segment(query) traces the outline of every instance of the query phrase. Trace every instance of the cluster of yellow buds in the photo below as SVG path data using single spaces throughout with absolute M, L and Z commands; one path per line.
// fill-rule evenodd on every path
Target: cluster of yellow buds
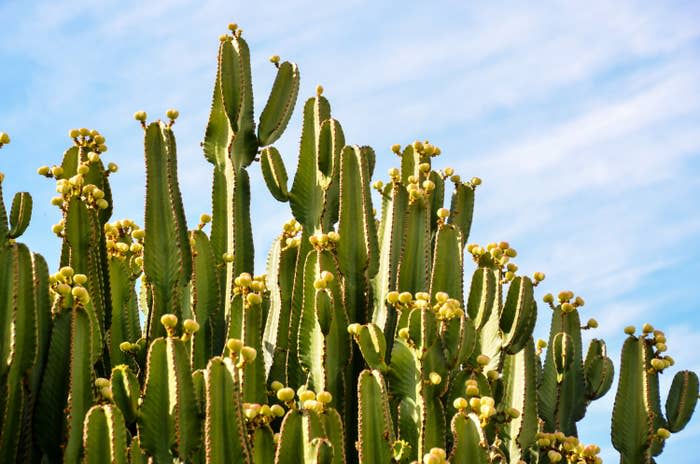
M 50 275 L 49 280 L 50 289 L 61 299 L 63 308 L 67 308 L 74 304 L 84 307 L 90 302 L 90 297 L 85 285 L 89 279 L 85 274 L 75 273 L 73 268 L 69 266 L 64 266 L 57 273 Z
M 571 313 L 576 309 L 585 305 L 585 302 L 582 297 L 573 295 L 575 294 L 571 291 L 560 291 L 557 298 L 561 306 L 562 313 Z M 547 293 L 543 298 L 544 302 L 550 305 L 551 308 L 554 309 L 554 297 L 551 293 Z M 595 323 L 590 327 L 594 328 L 597 327 L 597 322 L 593 321 Z
M 295 219 L 291 219 L 284 224 L 283 227 L 282 237 L 284 238 L 285 249 L 292 248 L 298 248 L 301 242 L 300 235 L 302 231 L 302 226 Z
M 665 369 L 674 365 L 675 363 L 674 359 L 670 356 L 661 354 L 667 351 L 666 338 L 665 334 L 663 331 L 655 329 L 651 324 L 645 323 L 642 328 L 643 335 L 650 344 L 653 344 L 654 350 L 654 358 L 652 358 L 650 362 L 651 366 L 649 369 L 650 373 L 661 372 Z M 625 333 L 632 335 L 634 334 L 634 327 L 630 327 L 625 328 Z
M 317 394 L 311 390 L 308 389 L 303 385 L 297 390 L 296 395 L 298 398 L 299 404 L 303 409 L 316 412 L 318 414 L 322 414 L 332 401 L 333 399 L 332 394 L 326 391 L 322 391 Z M 291 408 L 295 408 L 296 406 L 294 402 L 294 390 L 288 387 L 277 390 L 276 394 L 277 398 Z
M 237 24 L 235 23 L 229 23 L 228 28 L 235 37 L 241 37 L 243 30 L 244 29 L 239 28 Z M 233 39 L 233 37 L 228 35 L 229 34 L 224 34 L 219 37 L 219 40 L 222 42 L 229 41 Z
M 387 296 L 387 302 L 395 306 L 400 310 L 405 311 L 417 308 L 425 310 L 431 309 L 435 314 L 438 320 L 451 320 L 451 319 L 464 316 L 464 312 L 459 301 L 450 297 L 446 292 L 437 292 L 432 305 L 430 294 L 426 292 L 418 292 L 414 295 L 409 292 L 404 292 L 390 291 Z
M 580 464 L 599 464 L 603 462 L 599 455 L 600 451 L 600 447 L 594 444 L 584 445 L 575 436 L 567 436 L 561 432 L 548 433 L 538 432 L 537 437 L 537 445 L 547 451 L 547 456 L 550 462 L 554 463 L 561 462 L 568 462 Z
M 270 406 L 266 404 L 250 403 L 243 403 L 242 408 L 244 416 L 247 422 L 259 426 L 268 424 L 277 418 L 285 415 L 285 411 L 283 407 L 277 404 Z
M 81 128 L 79 129 L 71 129 L 69 132 L 69 137 L 72 138 L 76 146 L 90 150 L 98 154 L 106 152 L 108 148 L 105 144 L 106 139 L 96 130 L 90 130 L 86 128 Z
M 90 207 L 101 210 L 107 209 L 110 205 L 104 197 L 106 193 L 93 184 L 85 184 L 85 176 L 89 171 L 89 166 L 86 164 L 81 164 L 78 169 L 78 173 L 68 178 L 59 178 L 63 173 L 63 169 L 59 166 L 54 166 L 49 172 L 58 173 L 50 175 L 57 178 L 56 187 L 56 191 L 59 195 L 52 198 L 51 204 L 65 210 L 70 200 L 75 197 L 79 198 L 83 201 Z M 42 173 L 50 168 L 44 166 L 38 170 Z
M 0 132 L 0 148 L 1 148 L 5 145 L 10 143 L 10 138 L 8 134 L 4 132 Z
M 423 464 L 447 464 L 447 458 L 446 451 L 441 448 L 431 448 L 430 451 L 423 456 Z
M 458 410 L 465 413 L 474 413 L 479 417 L 482 427 L 485 427 L 489 420 L 491 418 L 496 415 L 497 411 L 495 407 L 495 399 L 489 396 L 473 396 L 468 399 L 461 397 L 456 398 L 453 402 L 453 406 Z M 519 413 L 516 411 L 511 414 L 517 414 L 519 417 Z
M 237 367 L 241 368 L 247 363 L 251 363 L 257 358 L 257 351 L 254 347 L 244 346 L 243 340 L 231 338 L 226 341 L 226 347 L 229 351 L 229 355 L 234 362 L 237 362 Z
M 421 176 L 412 175 L 408 177 L 408 185 L 406 186 L 409 196 L 409 203 L 413 203 L 417 201 L 421 200 L 430 196 L 436 187 L 434 182 L 426 178 L 425 180 L 421 180 Z M 427 166 L 428 171 L 430 170 L 430 166 L 428 163 L 424 163 L 419 166 Z
M 143 265 L 143 254 L 145 235 L 145 230 L 140 228 L 133 220 L 128 219 L 125 219 L 105 224 L 104 229 L 108 256 L 135 264 L 139 270 Z
M 322 290 L 326 289 L 328 284 L 334 280 L 334 276 L 331 272 L 327 271 L 321 271 L 319 278 L 314 281 L 313 285 L 316 290 Z
M 315 249 L 320 251 L 333 249 L 336 245 L 340 239 L 340 235 L 336 231 L 331 231 L 327 233 L 316 233 L 309 237 L 309 241 Z
M 479 262 L 485 254 L 489 256 L 492 261 L 502 269 L 505 268 L 504 279 L 511 282 L 515 277 L 519 267 L 515 264 L 509 261 L 517 256 L 517 251 L 507 242 L 503 241 L 497 243 L 495 242 L 489 243 L 485 248 L 475 243 L 467 244 L 467 250 L 472 256 L 475 262 Z M 535 275 L 535 282 L 538 283 L 545 278 L 544 273 L 538 272 Z
M 244 307 L 247 309 L 253 306 L 261 305 L 264 296 L 267 291 L 266 282 L 266 275 L 261 275 L 253 277 L 251 274 L 244 272 L 234 279 L 234 295 L 242 295 L 244 303 Z

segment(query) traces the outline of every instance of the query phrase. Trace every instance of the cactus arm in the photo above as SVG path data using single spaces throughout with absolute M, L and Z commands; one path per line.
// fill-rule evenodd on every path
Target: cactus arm
M 464 300 L 463 293 L 463 273 L 454 271 L 463 268 L 463 253 L 460 232 L 453 226 L 441 224 L 436 235 L 433 256 L 432 270 L 430 282 L 430 293 L 434 298 L 437 292 L 446 292 L 450 297 L 459 300 L 461 304 Z
M 26 192 L 19 192 L 14 195 L 11 209 L 10 220 L 11 227 L 8 234 L 9 238 L 17 238 L 22 235 L 27 228 L 31 219 L 32 209 L 32 198 L 30 194 Z
M 384 374 L 389 370 L 386 361 L 386 356 L 387 344 L 383 333 L 377 325 L 370 323 L 360 327 L 360 329 L 354 335 L 363 357 L 365 361 L 371 369 L 376 369 Z
M 445 182 L 442 176 L 437 171 L 430 171 L 427 177 L 433 183 L 435 187 L 430 196 L 431 210 L 432 212 L 436 212 L 443 207 L 444 201 Z M 431 231 L 433 234 L 437 231 L 438 225 L 437 217 L 435 214 L 431 219 Z M 464 246 L 461 242 L 460 245 Z
M 472 413 L 467 415 L 458 412 L 453 418 L 451 422 L 451 428 L 453 436 L 454 444 L 453 448 L 448 460 L 452 464 L 487 464 L 490 462 L 488 454 L 488 450 L 483 444 L 487 441 L 479 423 L 479 419 Z
M 589 345 L 589 349 L 584 364 L 584 368 L 586 387 L 586 395 L 588 399 L 593 400 L 599 399 L 607 393 L 612 385 L 614 374 L 614 366 L 612 360 L 607 356 L 605 343 L 602 340 L 592 339 Z
M 540 416 L 544 423 L 544 432 L 562 431 L 566 435 L 576 435 L 576 423 L 585 413 L 586 404 L 583 368 L 580 320 L 578 310 L 568 313 L 562 312 L 561 305 L 554 308 L 550 328 L 550 340 L 543 369 L 538 408 Z M 573 359 L 568 368 L 563 374 L 561 382 L 558 382 L 554 357 L 553 342 L 555 336 L 560 332 L 568 334 L 572 340 Z
M 54 317 L 46 365 L 44 371 L 34 416 L 35 436 L 39 447 L 49 458 L 53 462 L 61 462 L 61 450 L 60 446 L 65 434 L 64 415 L 69 388 L 69 383 L 66 374 L 69 368 L 70 359 L 68 348 L 71 342 L 71 315 L 69 311 L 63 311 Z M 61 435 L 61 439 L 54 438 L 58 430 Z
M 319 416 L 316 412 L 306 410 L 302 416 L 302 441 L 305 464 L 315 464 L 330 463 L 333 451 L 330 443 L 325 436 L 325 432 Z
M 0 246 L 4 246 L 7 241 L 9 233 L 9 227 L 6 208 L 4 203 L 4 199 L 2 189 L 2 185 L 4 178 L 4 174 L 0 171 Z
M 348 362 L 347 356 L 343 357 L 350 349 L 350 340 L 347 332 L 348 318 L 342 298 L 342 288 L 337 277 L 327 284 L 327 289 L 317 290 L 314 286 L 315 281 L 322 279 L 321 275 L 324 270 L 336 276 L 340 275 L 332 255 L 327 251 L 315 251 L 308 254 L 304 274 L 304 296 L 297 343 L 300 363 L 309 374 L 310 388 L 317 391 L 328 390 L 333 396 L 333 405 L 337 404 L 344 396 L 342 377 L 344 369 Z
M 391 333 L 385 331 L 385 335 L 390 345 L 393 341 L 395 335 L 392 326 L 390 319 L 396 319 L 396 310 L 388 305 L 386 299 L 389 292 L 396 289 L 398 264 L 401 252 L 404 227 L 403 223 L 408 205 L 408 196 L 404 187 L 396 182 L 384 187 L 382 207 L 382 217 L 378 234 L 380 243 L 379 269 L 372 282 L 375 297 L 372 321 L 384 329 L 388 326 Z
M 431 255 L 429 206 L 422 201 L 418 200 L 409 205 L 404 227 L 404 234 L 403 245 L 398 269 L 398 289 L 414 293 L 427 290 L 429 278 L 430 253 Z
M 340 161 L 340 197 L 339 232 L 341 239 L 338 245 L 338 256 L 340 269 L 345 279 L 345 296 L 349 320 L 354 322 L 367 320 L 368 301 L 365 296 L 368 290 L 368 279 L 373 260 L 372 251 L 378 247 L 374 221 L 371 211 L 372 207 L 369 196 L 368 157 L 373 156 L 365 153 L 358 147 L 347 146 L 342 151 Z
M 275 455 L 275 464 L 297 464 L 305 461 L 303 445 L 302 418 L 302 412 L 295 410 L 289 410 L 284 418 L 279 432 L 280 436 Z
M 110 327 L 110 360 L 112 365 L 129 363 L 132 359 L 125 353 L 118 347 L 123 341 L 136 342 L 141 336 L 141 329 L 138 312 L 137 298 L 134 287 L 134 279 L 127 263 L 118 258 L 110 257 L 108 261 L 108 269 L 110 280 L 110 287 L 111 305 L 113 313 L 111 319 L 112 323 Z
M 83 446 L 85 450 L 84 463 L 89 464 L 99 464 L 104 463 L 127 464 L 127 451 L 126 440 L 127 434 L 123 418 L 118 408 L 108 405 L 99 405 L 91 407 L 85 418 L 83 441 Z
M 299 76 L 299 70 L 296 64 L 285 61 L 279 65 L 277 74 L 269 97 L 266 105 L 260 117 L 260 123 L 258 129 L 258 141 L 261 146 L 267 146 L 272 144 L 279 138 L 286 127 L 292 115 L 298 94 L 300 77 Z
M 532 335 L 535 326 L 537 314 L 537 308 L 533 292 L 533 284 L 529 277 L 523 276 L 518 276 L 511 282 L 503 308 L 500 319 L 500 329 L 503 334 L 503 349 L 509 354 L 514 354 L 521 351 Z
M 415 175 L 416 176 L 419 174 L 420 154 L 415 150 L 413 145 L 409 144 L 404 149 L 401 155 L 401 180 L 404 186 L 409 184 L 408 178 Z
M 192 274 L 192 290 L 191 294 L 194 316 L 199 325 L 199 330 L 193 334 L 192 349 L 191 353 L 193 369 L 205 369 L 209 358 L 215 354 L 215 335 L 213 331 L 216 314 L 220 310 L 219 305 L 221 298 L 219 284 L 219 277 L 216 271 L 216 262 L 210 242 L 206 235 L 200 230 L 196 230 L 189 233 L 192 240 L 193 261 Z
M 317 185 L 325 189 L 324 198 L 324 209 L 322 215 L 322 231 L 329 231 L 339 219 L 341 153 L 345 145 L 345 137 L 340 123 L 332 117 L 322 122 L 318 136 L 318 162 Z
M 247 441 L 244 421 L 241 410 L 240 387 L 237 379 L 238 373 L 230 359 L 226 358 L 215 357 L 210 360 L 205 375 L 205 387 L 206 411 L 204 433 L 204 441 L 207 462 L 214 464 L 223 464 L 235 462 L 249 463 L 251 459 Z
M 243 80 L 241 59 L 234 47 L 231 40 L 226 40 L 221 42 L 219 50 L 219 64 L 217 88 L 219 92 L 224 113 L 233 132 L 239 131 L 238 123 L 243 97 Z
M 392 448 L 394 441 L 394 430 L 388 407 L 389 402 L 383 376 L 377 371 L 364 370 L 360 373 L 358 384 L 358 412 L 359 416 L 358 425 L 358 449 L 360 462 L 366 462 L 387 463 L 392 461 Z
M 268 258 L 267 275 L 267 284 L 270 291 L 270 305 L 263 336 L 263 352 L 268 383 L 275 380 L 285 383 L 285 366 L 286 356 L 289 346 L 288 330 L 290 325 L 291 305 L 295 268 L 299 246 L 286 247 L 284 234 L 274 241 L 273 245 Z
M 323 196 L 322 189 L 317 185 L 318 153 L 318 147 L 317 142 L 322 122 L 330 117 L 330 104 L 326 98 L 321 95 L 308 99 L 304 107 L 301 142 L 297 168 L 290 193 L 290 205 L 294 216 L 304 227 L 307 233 L 313 231 L 323 211 Z
M 269 426 L 265 425 L 266 426 L 257 427 L 253 433 L 252 460 L 253 464 L 268 464 L 274 462 L 275 450 L 276 447 L 274 442 L 273 431 Z
M 245 306 L 243 310 L 244 314 L 242 329 L 242 339 L 245 346 L 249 346 L 255 348 L 257 355 L 255 359 L 251 362 L 246 362 L 243 371 L 243 384 L 242 389 L 244 402 L 264 404 L 267 399 L 267 394 L 265 386 L 266 381 L 262 351 L 263 313 L 262 304 L 250 304 Z
M 534 444 L 538 426 L 536 376 L 536 361 L 534 342 L 531 336 L 522 350 L 515 354 L 505 356 L 502 376 L 504 388 L 502 404 L 507 408 L 513 408 L 520 413 L 519 417 L 513 419 L 505 425 L 503 433 L 508 450 L 509 461 L 516 462 L 525 458 L 527 450 Z
M 153 304 L 149 311 L 148 330 L 147 337 L 151 339 L 164 335 L 164 329 L 159 323 L 160 317 L 164 314 L 173 312 L 180 319 L 182 315 L 180 297 L 183 287 L 187 285 L 191 274 L 191 254 L 177 178 L 176 157 L 174 139 L 171 128 L 160 122 L 155 122 L 146 127 L 145 143 L 146 177 L 145 227 L 146 233 L 144 249 L 144 271 L 153 289 Z
M 299 361 L 298 352 L 298 336 L 302 310 L 302 306 L 304 295 L 304 268 L 307 257 L 312 250 L 312 247 L 309 241 L 309 236 L 304 230 L 301 237 L 300 245 L 295 266 L 289 322 L 288 339 L 288 348 L 285 365 L 286 384 L 295 385 L 301 385 L 307 381 Z
M 48 267 L 44 258 L 40 254 L 32 253 L 34 284 L 34 300 L 35 304 L 37 333 L 36 344 L 37 355 L 35 364 L 30 375 L 30 391 L 32 392 L 33 400 L 37 398 L 42 375 L 46 361 L 48 351 L 51 328 L 51 305 L 49 297 L 49 280 Z
M 149 464 L 149 458 L 140 446 L 140 437 L 138 434 L 132 438 L 131 443 L 128 450 L 129 462 L 131 464 Z
M 462 235 L 462 244 L 465 245 L 468 240 L 470 233 L 473 216 L 474 204 L 474 186 L 466 183 L 456 182 L 454 191 L 452 195 L 450 212 L 449 223 L 455 225 L 461 229 Z
M 70 259 L 68 264 L 73 268 L 76 273 L 82 273 L 88 276 L 86 287 L 89 291 L 91 304 L 94 309 L 94 316 L 99 324 L 100 335 L 105 334 L 108 317 L 107 312 L 111 311 L 104 298 L 107 293 L 105 289 L 106 285 L 101 262 L 104 256 L 102 250 L 94 244 L 100 243 L 103 230 L 99 222 L 97 210 L 88 207 L 85 203 L 75 196 L 69 203 L 65 219 L 65 242 L 68 246 L 70 251 Z
M 136 376 L 127 365 L 119 365 L 113 368 L 110 382 L 111 386 L 114 403 L 118 406 L 127 424 L 133 424 L 137 419 L 139 414 L 138 409 L 138 404 L 140 397 L 140 388 L 138 380 Z
M 86 414 L 93 403 L 93 390 L 92 386 L 94 375 L 92 367 L 94 361 L 91 357 L 92 338 L 95 337 L 97 329 L 92 323 L 87 310 L 81 307 L 75 307 L 71 313 L 71 329 L 69 391 L 67 406 L 67 427 L 68 439 L 64 451 L 64 462 L 78 462 L 82 446 L 83 422 Z
M 673 433 L 677 433 L 683 429 L 691 419 L 698 400 L 698 376 L 694 372 L 685 370 L 676 373 L 673 380 L 667 399 L 665 406 L 666 416 L 668 423 L 668 430 Z
M 480 330 L 489 319 L 494 303 L 496 296 L 496 278 L 494 273 L 489 268 L 481 267 L 474 271 L 471 283 L 467 306 L 467 312 L 469 316 L 474 322 L 476 329 Z
M 245 40 L 239 34 L 235 34 L 233 38 L 232 43 L 239 60 L 240 66 L 240 84 L 241 96 L 237 127 L 232 124 L 232 127 L 236 127 L 236 135 L 233 141 L 232 148 L 232 157 L 236 170 L 250 165 L 255 158 L 258 147 L 258 142 L 255 132 L 252 83 L 250 61 L 250 54 L 248 46 Z
M 330 442 L 333 450 L 333 457 L 332 464 L 345 464 L 346 462 L 344 429 L 342 419 L 337 410 L 333 408 L 328 408 L 320 416 L 321 421 L 327 438 Z
M 250 179 L 247 171 L 242 169 L 234 173 L 233 212 L 233 238 L 232 247 L 234 260 L 233 265 L 233 276 L 237 276 L 244 272 L 252 273 L 254 268 L 254 253 L 252 228 L 250 216 Z
M 138 424 L 142 448 L 152 456 L 156 463 L 172 461 L 171 450 L 182 459 L 188 459 L 199 445 L 200 437 L 199 433 L 200 429 L 191 371 L 189 365 L 189 358 L 184 342 L 172 336 L 165 339 L 158 338 L 152 342 L 148 353 L 146 383 L 139 415 L 140 419 Z
M 651 458 L 649 443 L 655 432 L 647 402 L 649 398 L 649 381 L 653 374 L 647 374 L 649 353 L 650 349 L 643 338 L 629 336 L 625 341 L 622 348 L 620 373 L 617 392 L 612 417 L 612 429 L 611 433 L 613 446 L 621 453 L 621 464 L 632 463 L 651 463 Z
M 288 185 L 288 177 L 284 163 L 278 150 L 274 147 L 270 146 L 263 149 L 260 155 L 261 167 L 263 178 L 270 192 L 275 199 L 282 202 L 286 202 L 289 198 Z
M 24 244 L 14 244 L 4 252 L 10 256 L 10 266 L 3 268 L 10 279 L 9 305 L 5 307 L 11 314 L 11 328 L 9 348 L 9 356 L 4 358 L 3 365 L 10 368 L 2 378 L 3 388 L 2 393 L 3 397 L 0 403 L 2 414 L 0 421 L 0 462 L 11 462 L 22 458 L 17 454 L 23 413 L 29 405 L 28 391 L 26 387 L 27 373 L 36 364 L 38 344 L 37 313 L 34 296 L 34 277 L 32 267 L 31 253 Z

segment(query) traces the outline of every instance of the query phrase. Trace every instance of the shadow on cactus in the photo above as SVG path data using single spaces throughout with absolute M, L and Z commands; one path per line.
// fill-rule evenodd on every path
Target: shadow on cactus
M 16 193 L 9 213 L 0 201 L 0 323 L 1 377 L 0 462 L 173 463 L 492 463 L 599 463 L 600 447 L 579 442 L 577 427 L 589 404 L 605 395 L 613 384 L 614 368 L 603 341 L 593 338 L 584 356 L 581 331 L 597 328 L 597 321 L 580 322 L 583 299 L 568 291 L 543 297 L 551 312 L 549 341 L 532 339 L 538 313 L 534 290 L 546 277 L 539 271 L 530 277 L 520 273 L 510 243 L 468 244 L 478 177 L 465 181 L 450 168 L 438 170 L 432 166 L 441 149 L 427 141 L 390 147 L 401 161 L 385 181 L 374 181 L 375 155 L 371 147 L 348 145 L 321 87 L 305 103 L 298 163 L 291 185 L 280 152 L 272 145 L 282 135 L 294 109 L 299 87 L 298 66 L 271 56 L 277 75 L 258 121 L 254 117 L 249 49 L 236 24 L 220 40 L 211 110 L 203 142 L 204 157 L 213 165 L 212 214 L 203 214 L 194 230 L 187 226 L 179 188 L 174 125 L 179 112 L 169 109 L 166 121 L 148 122 L 146 112 L 135 113 L 144 133 L 146 196 L 143 228 L 131 220 L 111 221 L 113 198 L 108 178 L 118 167 L 102 160 L 108 148 L 100 132 L 83 128 L 70 131 L 71 144 L 58 164 L 39 168 L 39 174 L 55 180 L 60 221 L 51 230 L 63 241 L 58 271 L 51 275 L 43 258 L 16 241 L 29 225 L 33 201 L 28 193 Z M 623 347 L 617 395 L 612 420 L 612 440 L 624 463 L 653 463 L 670 435 L 683 429 L 691 418 L 698 396 L 698 377 L 688 370 L 676 373 L 662 413 L 658 377 L 671 364 L 664 334 L 646 324 L 640 337 L 630 327 Z M 289 203 L 292 216 L 271 246 L 264 275 L 254 275 L 249 168 L 256 162 L 274 199 Z M 373 196 L 381 201 L 380 217 L 374 217 Z M 466 281 L 467 256 L 475 268 Z M 0 147 L 11 141 L 3 132 Z

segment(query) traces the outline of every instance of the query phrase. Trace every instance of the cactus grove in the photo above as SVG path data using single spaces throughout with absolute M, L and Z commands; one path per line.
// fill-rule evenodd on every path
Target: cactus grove
M 479 178 L 463 179 L 450 168 L 433 168 L 441 149 L 426 141 L 390 148 L 401 162 L 384 181 L 374 180 L 375 152 L 369 147 L 348 144 L 321 87 L 304 104 L 298 163 L 291 184 L 282 157 L 273 144 L 282 136 L 295 107 L 301 79 L 297 65 L 271 56 L 277 74 L 259 120 L 255 120 L 249 47 L 235 24 L 220 39 L 210 116 L 204 133 L 203 154 L 212 165 L 212 210 L 193 228 L 186 223 L 179 186 L 174 125 L 179 113 L 169 109 L 164 120 L 148 121 L 146 112 L 135 113 L 143 131 L 146 175 L 144 224 L 111 218 L 114 198 L 109 181 L 118 166 L 105 160 L 106 140 L 97 130 L 71 129 L 71 143 L 57 164 L 39 168 L 39 174 L 55 181 L 60 219 L 51 231 L 63 241 L 57 271 L 51 275 L 46 261 L 18 240 L 29 225 L 32 209 L 30 193 L 16 193 L 9 212 L 0 200 L 0 389 L 0 462 L 73 463 L 427 463 L 600 463 L 600 447 L 579 441 L 577 426 L 591 403 L 608 393 L 615 374 L 620 378 L 612 418 L 612 442 L 623 463 L 653 463 L 670 434 L 681 431 L 691 418 L 698 396 L 698 376 L 689 370 L 676 373 L 662 412 L 658 378 L 671 364 L 664 333 L 646 324 L 639 335 L 629 328 L 617 374 L 603 340 L 593 339 L 584 353 L 582 331 L 598 327 L 594 319 L 581 324 L 582 298 L 569 291 L 546 295 L 539 309 L 533 293 L 546 277 L 540 272 L 523 275 L 514 262 L 518 252 L 505 241 L 480 246 L 468 242 Z M 289 203 L 292 216 L 271 246 L 265 272 L 255 275 L 249 170 L 258 164 L 273 199 Z M 532 339 L 537 319 L 551 313 L 549 341 Z M 2 132 L 0 148 L 11 140 Z

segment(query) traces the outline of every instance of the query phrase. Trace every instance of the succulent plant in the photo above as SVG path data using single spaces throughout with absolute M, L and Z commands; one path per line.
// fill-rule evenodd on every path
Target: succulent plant
M 109 178 L 119 168 L 112 162 L 105 165 L 106 140 L 97 130 L 71 129 L 72 144 L 58 165 L 38 168 L 38 174 L 55 180 L 58 195 L 51 200 L 62 216 L 52 230 L 63 241 L 58 271 L 51 275 L 43 258 L 16 241 L 29 225 L 33 200 L 28 193 L 16 193 L 9 214 L 0 200 L 0 353 L 5 361 L 0 366 L 0 462 L 306 463 L 387 462 L 460 463 L 600 463 L 600 447 L 581 443 L 576 429 L 589 404 L 608 393 L 615 373 L 604 342 L 593 338 L 584 357 L 581 333 L 599 326 L 593 318 L 581 325 L 582 298 L 569 291 L 543 297 L 552 312 L 549 341 L 533 339 L 538 312 L 535 293 L 545 274 L 522 275 L 514 261 L 518 253 L 508 242 L 468 243 L 479 177 L 465 181 L 449 167 L 439 171 L 432 166 L 442 150 L 426 140 L 390 147 L 401 163 L 389 171 L 389 179 L 373 181 L 376 155 L 370 147 L 348 145 L 320 85 L 305 104 L 297 168 L 291 186 L 281 153 L 272 145 L 281 137 L 293 112 L 300 84 L 297 65 L 271 56 L 277 75 L 257 125 L 254 117 L 249 48 L 236 24 L 220 41 L 211 111 L 203 142 L 204 157 L 213 165 L 212 208 L 193 230 L 187 226 L 179 187 L 174 127 L 179 111 L 168 109 L 165 121 L 150 122 L 142 110 L 133 115 L 143 128 L 146 177 L 144 228 L 129 219 L 110 222 L 113 202 Z M 624 463 L 652 463 L 671 433 L 680 432 L 690 420 L 698 397 L 698 375 L 689 371 L 677 372 L 661 412 L 658 376 L 674 362 L 666 352 L 666 335 L 646 324 L 640 337 L 627 328 L 612 424 L 612 440 Z M 257 161 L 272 198 L 290 204 L 291 216 L 269 251 L 265 274 L 255 275 L 249 169 Z M 470 279 L 465 279 L 465 256 L 474 263 Z M 373 196 L 382 202 L 378 218 L 373 205 Z M 11 140 L 0 132 L 0 149 Z

